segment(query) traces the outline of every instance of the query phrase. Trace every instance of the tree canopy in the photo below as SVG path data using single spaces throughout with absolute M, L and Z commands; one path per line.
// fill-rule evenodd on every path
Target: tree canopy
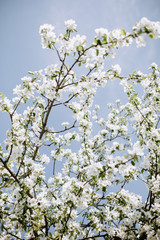
M 43 48 L 53 50 L 58 58 L 54 64 L 48 66 L 43 70 L 28 73 L 28 75 L 22 78 L 22 84 L 18 85 L 12 92 L 16 95 L 11 101 L 1 93 L 0 98 L 0 111 L 7 112 L 12 126 L 7 132 L 5 143 L 0 146 L 0 216 L 1 234 L 0 239 L 17 239 L 88 240 L 96 239 L 115 240 L 129 239 L 134 240 L 158 240 L 160 236 L 160 102 L 160 79 L 159 74 L 160 70 L 156 63 L 151 63 L 149 74 L 134 71 L 127 76 L 123 76 L 121 68 L 118 64 L 107 67 L 105 63 L 106 59 L 115 57 L 115 50 L 124 47 L 129 47 L 134 40 L 138 47 L 145 46 L 145 38 L 160 38 L 160 22 L 150 22 L 147 18 L 142 18 L 129 33 L 122 29 L 116 29 L 112 31 L 102 28 L 96 29 L 93 41 L 89 46 L 86 36 L 77 34 L 77 24 L 71 19 L 65 22 L 66 32 L 57 36 L 52 25 L 45 24 L 40 27 L 41 43 Z M 124 94 L 128 100 L 123 105 L 119 99 L 114 103 L 108 104 L 109 110 L 103 117 L 99 115 L 99 105 L 95 104 L 94 99 L 97 89 L 106 86 L 107 82 L 117 79 L 123 88 Z M 137 179 L 144 184 L 148 192 L 145 200 L 139 195 L 126 189 L 127 184 Z M 71 120 L 60 123 L 62 128 L 56 129 L 54 120 L 57 109 L 64 112 L 64 121 L 66 108 Z M 46 170 L 48 166 L 52 173 L 48 176 Z

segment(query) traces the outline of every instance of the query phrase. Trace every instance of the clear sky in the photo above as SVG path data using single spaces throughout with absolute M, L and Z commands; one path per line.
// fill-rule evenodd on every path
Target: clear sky
M 16 85 L 21 83 L 21 78 L 26 75 L 28 71 L 33 71 L 41 69 L 45 67 L 49 64 L 55 63 L 55 58 L 53 53 L 47 50 L 43 50 L 40 45 L 39 26 L 45 23 L 53 24 L 56 28 L 56 32 L 59 33 L 64 31 L 64 21 L 71 18 L 75 20 L 78 26 L 78 32 L 87 36 L 89 41 L 91 41 L 95 34 L 94 29 L 101 27 L 107 28 L 110 30 L 117 28 L 123 28 L 130 32 L 134 23 L 139 21 L 144 16 L 153 21 L 160 21 L 160 0 L 0 0 L 0 79 L 0 92 L 5 93 L 10 99 L 12 95 L 12 90 Z M 134 43 L 132 47 L 120 49 L 118 56 L 113 62 L 120 65 L 125 73 L 136 70 L 146 71 L 152 62 L 157 62 L 160 66 L 160 59 L 159 55 L 160 49 L 160 40 L 149 40 L 146 48 L 136 48 Z M 120 94 L 115 84 L 113 83 L 109 85 L 109 91 L 106 97 L 106 89 L 103 90 L 103 94 L 99 95 L 98 102 L 100 103 L 104 101 L 104 97 L 109 100 L 111 98 L 116 99 Z M 0 113 L 0 142 L 3 141 L 9 122 L 6 118 L 6 115 Z
M 48 51 L 41 49 L 40 38 L 38 33 L 40 24 L 49 23 L 55 26 L 58 33 L 62 32 L 64 29 L 64 21 L 71 18 L 77 22 L 79 32 L 87 36 L 91 40 L 95 34 L 94 29 L 98 27 L 104 27 L 110 30 L 117 28 L 124 28 L 129 31 L 135 22 L 139 21 L 144 16 L 155 21 L 160 21 L 160 0 L 77 0 L 0 0 L 0 27 L 1 31 L 0 44 L 0 71 L 1 75 L 0 84 L 0 90 L 9 96 L 12 92 L 12 89 L 20 82 L 20 78 L 27 74 L 28 70 L 37 70 L 44 67 L 48 64 L 53 63 L 55 56 Z M 125 69 L 133 70 L 133 68 L 145 70 L 152 61 L 159 61 L 157 49 L 158 41 L 150 41 L 149 49 L 141 48 L 138 49 L 134 48 L 121 51 L 121 57 L 115 60 Z

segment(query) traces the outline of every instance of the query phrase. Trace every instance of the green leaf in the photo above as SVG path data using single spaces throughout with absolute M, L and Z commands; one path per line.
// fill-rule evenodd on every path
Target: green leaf
M 134 161 L 138 162 L 138 156 L 136 154 L 134 157 Z
M 4 210 L 10 210 L 10 208 L 9 207 L 5 207 Z
M 102 45 L 102 43 L 98 38 L 97 43 L 97 45 Z
M 144 26 L 145 33 L 148 33 L 146 34 L 151 33 L 151 30 L 145 27 Z
M 123 29 L 121 29 L 121 34 L 124 36 L 126 36 L 126 31 Z
M 0 97 L 3 99 L 6 97 L 0 92 Z
M 34 75 L 34 73 L 30 71 L 28 71 L 28 74 L 33 75 Z
M 97 48 L 96 50 L 96 56 L 100 55 L 99 54 L 99 50 Z
M 143 33 L 142 29 L 141 29 L 137 31 L 137 34 L 140 35 Z
M 154 37 L 155 39 L 155 34 L 153 33 L 152 32 L 149 36 L 149 38 L 153 39 Z
M 131 161 L 131 163 L 134 167 L 135 166 L 135 162 L 133 161 Z
M 17 221 L 17 218 L 11 218 L 11 221 Z

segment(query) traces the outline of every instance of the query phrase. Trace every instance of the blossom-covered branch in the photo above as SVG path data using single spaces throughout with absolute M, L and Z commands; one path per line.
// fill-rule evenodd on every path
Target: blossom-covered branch
M 58 57 L 57 62 L 48 66 L 43 70 L 28 73 L 28 75 L 22 78 L 22 84 L 18 85 L 13 91 L 16 96 L 11 101 L 1 93 L 0 98 L 0 111 L 7 112 L 11 122 L 11 128 L 6 132 L 7 137 L 0 148 L 0 216 L 1 234 L 0 239 L 30 239 L 73 240 L 77 239 L 140 240 L 144 239 L 151 240 L 158 240 L 160 236 L 160 133 L 160 79 L 159 74 L 160 70 L 156 63 L 152 63 L 149 75 L 134 71 L 127 77 L 123 76 L 121 68 L 118 63 L 108 68 L 105 63 L 107 57 L 115 57 L 115 49 L 129 46 L 135 40 L 138 47 L 145 46 L 145 37 L 160 38 L 160 23 L 150 21 L 143 17 L 133 28 L 129 34 L 123 29 L 116 29 L 110 32 L 106 29 L 100 28 L 95 30 L 95 36 L 92 43 L 88 45 L 86 36 L 77 34 L 77 26 L 74 20 L 65 21 L 66 33 L 56 36 L 53 25 L 45 24 L 40 27 L 41 43 L 43 48 L 53 50 Z M 121 84 L 128 101 L 123 105 L 118 99 L 115 104 L 108 104 L 110 112 L 102 117 L 99 111 L 100 106 L 94 103 L 94 97 L 98 88 L 103 87 L 114 78 Z M 148 192 L 145 200 L 138 194 L 128 191 L 127 187 L 131 181 L 141 179 Z M 59 123 L 61 127 L 57 127 L 55 120 L 58 108 L 65 121 Z M 143 97 L 137 90 L 136 84 L 142 89 Z M 48 171 L 47 163 L 52 171 Z M 67 108 L 67 117 L 64 113 Z

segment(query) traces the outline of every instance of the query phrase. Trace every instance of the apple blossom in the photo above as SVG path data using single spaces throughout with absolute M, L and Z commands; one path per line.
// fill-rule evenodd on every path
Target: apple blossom
M 127 33 L 124 29 L 116 29 L 110 32 L 104 28 L 95 29 L 96 34 L 91 45 L 88 44 L 86 36 L 77 34 L 77 26 L 74 20 L 65 21 L 66 32 L 56 37 L 54 26 L 47 24 L 41 25 L 40 30 L 42 48 L 50 48 L 58 57 L 58 61 L 38 71 L 28 72 L 28 76 L 22 78 L 22 84 L 17 86 L 12 92 L 17 96 L 10 100 L 0 92 L 0 111 L 8 113 L 12 127 L 7 131 L 5 141 L 0 147 L 0 218 L 1 232 L 0 239 L 6 240 L 22 239 L 81 240 L 93 239 L 124 240 L 158 240 L 160 236 L 160 145 L 160 69 L 156 63 L 152 63 L 148 74 L 144 74 L 140 71 L 136 71 L 125 77 L 118 63 L 108 68 L 105 63 L 106 57 L 116 57 L 116 49 L 129 46 L 135 40 L 137 47 L 144 46 L 146 37 L 155 38 L 160 38 L 160 22 L 150 22 L 147 18 L 142 18 L 133 28 L 131 33 Z M 107 81 L 116 78 L 123 88 L 128 101 L 122 105 L 119 99 L 114 103 L 108 103 L 108 114 L 100 114 L 100 106 L 95 103 L 94 98 L 99 87 L 107 87 Z M 147 191 L 147 196 L 142 196 L 128 190 L 131 181 L 141 181 Z M 59 128 L 55 122 L 56 108 L 63 114 L 63 121 L 59 120 Z M 63 112 L 63 108 L 67 109 L 69 118 Z M 141 95 L 137 89 L 137 85 L 143 90 Z
M 72 19 L 65 21 L 65 25 L 67 29 L 71 31 L 76 30 L 77 25 L 76 24 L 74 20 Z

